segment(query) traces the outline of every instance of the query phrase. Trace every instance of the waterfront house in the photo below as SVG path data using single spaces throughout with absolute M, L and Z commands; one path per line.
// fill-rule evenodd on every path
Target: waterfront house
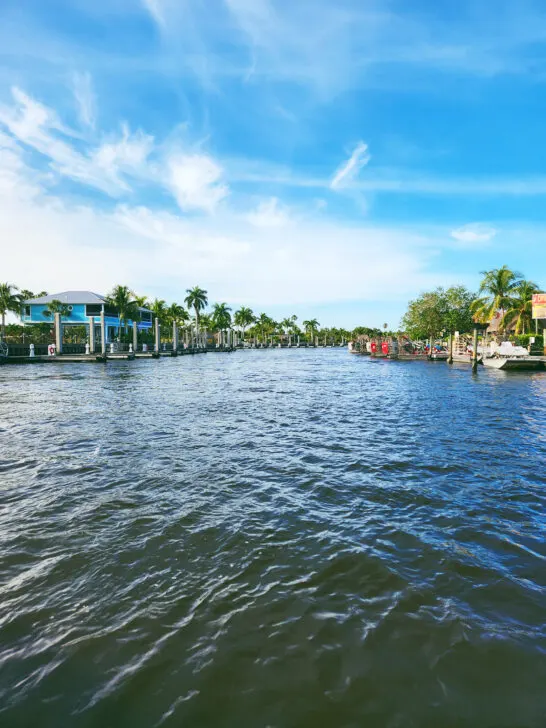
M 26 325 L 48 322 L 53 320 L 52 316 L 48 314 L 48 306 L 53 301 L 59 301 L 65 308 L 61 320 L 63 326 L 89 325 L 90 319 L 94 318 L 96 336 L 98 335 L 101 313 L 105 313 L 106 341 L 110 342 L 119 337 L 120 322 L 118 312 L 107 301 L 106 297 L 89 291 L 65 291 L 23 301 L 22 305 L 21 318 L 22 323 Z M 139 308 L 139 319 L 137 323 L 138 330 L 144 332 L 152 332 L 152 312 L 145 308 Z M 130 319 L 123 323 L 130 328 L 134 324 Z

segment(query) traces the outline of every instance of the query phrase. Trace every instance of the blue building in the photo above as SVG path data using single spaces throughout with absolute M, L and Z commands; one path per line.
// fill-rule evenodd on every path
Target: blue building
M 66 291 L 27 300 L 22 304 L 21 320 L 23 324 L 33 324 L 53 321 L 53 317 L 48 314 L 48 306 L 53 301 L 58 301 L 66 307 L 66 314 L 61 317 L 62 326 L 80 325 L 89 325 L 91 317 L 93 317 L 97 334 L 100 323 L 100 318 L 103 311 L 105 316 L 106 339 L 109 343 L 119 337 L 120 324 L 119 315 L 115 308 L 108 304 L 106 297 L 89 291 Z M 149 309 L 139 307 L 139 319 L 136 324 L 139 331 L 147 332 L 152 330 L 153 323 L 152 319 L 153 315 Z M 129 320 L 124 322 L 124 326 L 132 327 L 133 322 Z

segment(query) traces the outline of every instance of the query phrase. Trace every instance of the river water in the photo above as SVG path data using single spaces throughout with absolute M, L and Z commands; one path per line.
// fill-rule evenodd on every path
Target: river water
M 0 725 L 48 728 L 134 728 L 158 726 L 285 727 L 350 726 L 372 728 L 526 727 L 546 725 L 546 375 L 480 371 L 476 377 L 463 365 L 371 361 L 339 350 L 267 350 L 101 365 L 0 366 Z

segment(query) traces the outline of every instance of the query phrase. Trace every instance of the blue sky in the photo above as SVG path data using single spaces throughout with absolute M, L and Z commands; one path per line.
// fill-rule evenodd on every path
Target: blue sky
M 198 284 L 208 289 L 210 299 L 283 315 L 316 316 L 323 325 L 397 325 L 408 299 L 431 287 L 461 282 L 476 288 L 481 270 L 508 264 L 546 287 L 546 147 L 544 140 L 546 65 L 546 9 L 537 2 L 416 0 L 116 0 L 3 0 L 0 9 L 0 278 L 30 289 L 62 290 L 84 288 L 103 292 L 122 282 L 141 293 L 182 302 L 186 288 Z

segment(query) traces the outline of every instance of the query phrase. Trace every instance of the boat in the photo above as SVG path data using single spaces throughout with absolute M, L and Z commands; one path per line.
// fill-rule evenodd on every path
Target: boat
M 433 346 L 428 358 L 431 361 L 447 361 L 449 357 L 449 353 L 447 349 L 442 345 L 437 344 Z
M 489 368 L 506 371 L 509 370 L 539 370 L 545 368 L 546 360 L 546 356 L 531 356 L 526 348 L 514 345 L 510 342 L 503 342 L 499 345 L 493 344 L 490 345 L 489 355 L 484 356 L 482 361 L 483 365 Z

